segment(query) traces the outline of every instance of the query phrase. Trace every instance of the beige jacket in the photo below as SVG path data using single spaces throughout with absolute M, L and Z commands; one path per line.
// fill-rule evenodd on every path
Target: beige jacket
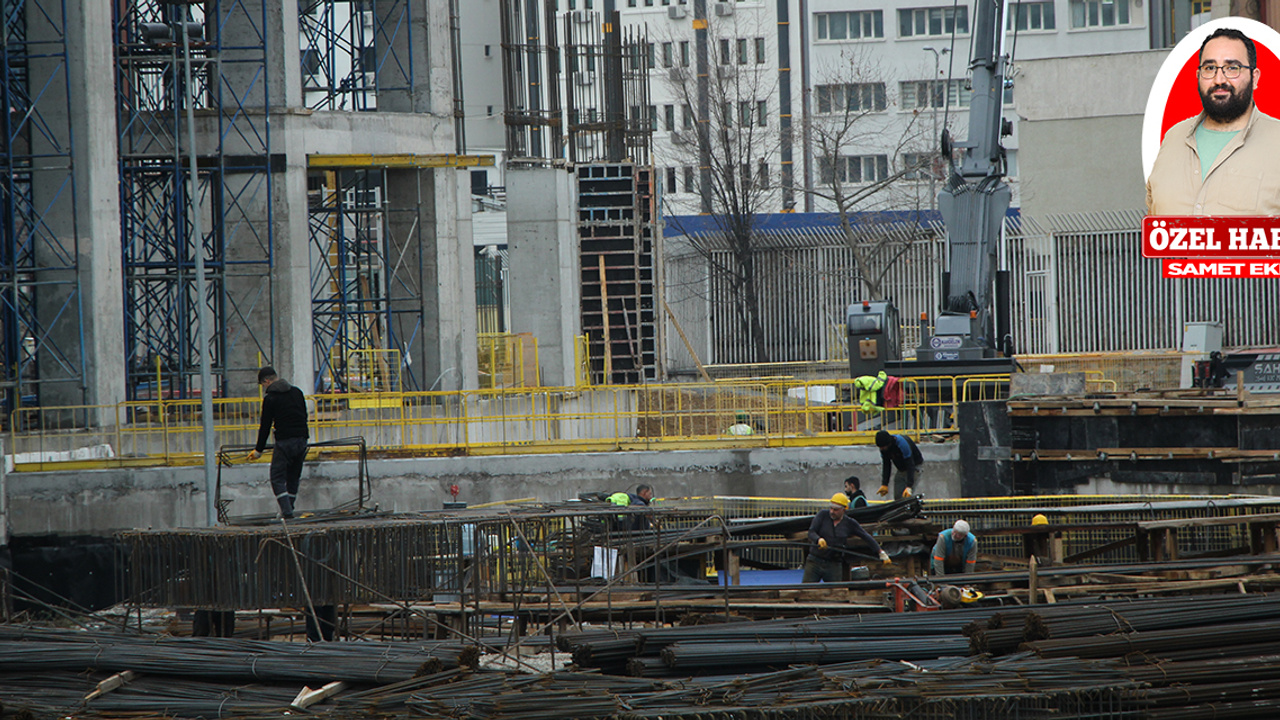
M 1280 215 L 1280 121 L 1257 110 L 1255 105 L 1244 129 L 1227 144 L 1202 182 L 1200 176 L 1201 163 L 1196 150 L 1195 131 L 1205 115 L 1184 120 L 1171 128 L 1162 143 L 1146 186 L 1147 213 L 1151 215 Z

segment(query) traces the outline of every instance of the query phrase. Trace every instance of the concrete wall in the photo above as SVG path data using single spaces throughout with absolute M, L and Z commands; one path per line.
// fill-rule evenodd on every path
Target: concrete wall
M 744 448 L 717 450 L 381 460 L 370 462 L 372 504 L 385 511 L 400 512 L 440 509 L 454 483 L 461 489 L 457 499 L 473 504 L 527 498 L 551 502 L 576 498 L 580 493 L 634 488 L 637 483 L 650 483 L 659 497 L 725 495 L 820 498 L 841 490 L 843 477 L 858 474 L 869 493 L 878 485 L 880 465 L 877 449 L 862 445 L 818 448 Z M 9 474 L 7 479 L 11 522 L 14 535 L 65 533 L 101 534 L 128 528 L 202 527 L 206 507 L 201 467 Z M 308 463 L 301 484 L 299 511 L 332 507 L 357 498 L 356 466 L 353 462 Z M 266 464 L 222 468 L 223 498 L 231 500 L 231 516 L 274 513 Z M 933 498 L 959 497 L 958 446 L 924 444 L 921 448 L 927 463 L 915 490 Z
M 1019 159 L 1023 214 L 1040 219 L 1050 214 L 1141 209 L 1145 206 L 1145 182 L 1142 171 L 1140 143 L 1143 115 L 1152 82 L 1168 51 L 1161 50 L 1093 56 L 1022 61 L 1014 101 L 1019 118 Z M 1104 92 L 1098 81 L 1106 77 Z

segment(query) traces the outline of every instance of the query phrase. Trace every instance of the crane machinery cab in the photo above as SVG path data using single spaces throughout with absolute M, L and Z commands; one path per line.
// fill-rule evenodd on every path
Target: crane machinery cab
M 873 375 L 886 368 L 886 362 L 901 361 L 901 327 L 898 310 L 890 301 L 863 301 L 847 306 L 846 325 L 848 342 L 850 377 L 855 378 L 865 375 Z

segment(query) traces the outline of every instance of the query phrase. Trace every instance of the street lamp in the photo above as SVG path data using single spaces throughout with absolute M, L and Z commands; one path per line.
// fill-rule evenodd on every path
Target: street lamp
M 194 111 L 195 99 L 191 97 L 192 81 L 190 48 L 193 39 L 203 42 L 203 24 L 184 18 L 183 22 L 176 22 L 171 25 L 159 23 L 141 23 L 139 28 L 144 39 L 158 46 L 177 42 L 176 36 L 181 36 L 185 84 L 183 98 L 188 139 L 188 158 L 189 170 L 187 178 L 188 211 L 191 219 L 194 239 L 197 329 L 201 386 L 201 406 L 207 524 L 213 527 L 217 518 L 215 499 L 216 487 L 216 455 L 213 422 L 211 362 L 209 358 L 211 331 L 206 305 L 207 285 L 203 249 L 203 232 L 197 192 L 197 162 Z
M 932 102 L 938 96 L 934 89 L 938 87 L 940 70 L 940 57 L 950 52 L 950 48 L 946 47 L 939 49 L 926 45 L 923 50 L 933 53 L 934 59 L 934 72 L 929 85 L 929 92 L 931 96 L 933 127 L 933 142 L 938 142 L 939 156 L 941 152 L 941 140 L 939 136 L 938 119 L 938 103 Z M 935 169 L 937 165 L 936 159 L 931 150 L 928 170 L 930 182 L 931 209 L 936 209 L 936 174 Z M 945 106 L 947 102 L 948 87 L 942 87 L 940 104 Z

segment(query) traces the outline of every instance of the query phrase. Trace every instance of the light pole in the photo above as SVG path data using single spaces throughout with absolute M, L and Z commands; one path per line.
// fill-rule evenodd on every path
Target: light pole
M 209 358 L 211 331 L 206 304 L 207 286 L 203 248 L 203 233 L 198 195 L 197 155 L 190 51 L 192 34 L 203 37 L 203 25 L 184 17 L 183 21 L 170 25 L 155 23 L 143 23 L 140 27 L 143 36 L 152 42 L 176 42 L 175 34 L 181 36 L 183 52 L 184 86 L 183 98 L 188 140 L 188 174 L 186 179 L 188 207 L 194 239 L 197 329 L 201 386 L 201 408 L 207 524 L 213 527 L 217 518 L 215 499 L 216 487 L 216 455 L 213 423 L 211 362 Z M 190 12 L 188 7 L 183 16 Z
M 930 178 L 930 189 L 931 209 L 936 209 L 937 196 L 936 191 L 937 172 L 936 174 L 937 158 L 934 154 L 935 149 L 941 155 L 941 142 L 938 125 L 938 105 L 932 101 L 937 96 L 935 89 L 939 80 L 941 56 L 950 52 L 950 48 L 945 47 L 940 50 L 931 46 L 925 46 L 923 50 L 931 52 L 934 57 L 934 72 L 930 81 L 929 90 L 931 97 L 933 127 L 933 138 L 930 143 L 931 149 L 929 153 L 930 162 L 927 170 Z M 941 95 L 941 104 L 945 106 L 948 101 L 949 88 L 944 86 Z

